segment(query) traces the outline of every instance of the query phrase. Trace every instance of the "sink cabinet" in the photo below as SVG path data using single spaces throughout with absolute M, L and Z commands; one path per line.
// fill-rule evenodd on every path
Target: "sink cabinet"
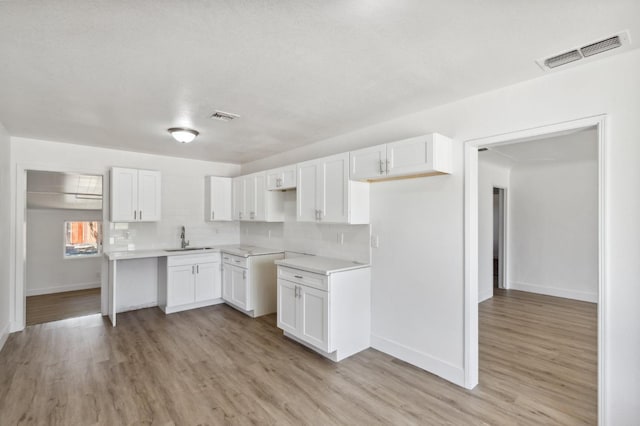
M 204 254 L 171 256 L 159 258 L 158 267 L 159 286 L 158 291 L 158 305 L 166 314 L 215 304 L 222 303 L 221 270 L 220 253 L 208 253 Z
M 283 266 L 278 266 L 277 295 L 277 326 L 283 330 L 285 335 L 312 349 L 333 361 L 339 361 L 369 347 L 370 343 L 370 268 L 363 268 L 333 273 L 326 275 L 303 271 Z

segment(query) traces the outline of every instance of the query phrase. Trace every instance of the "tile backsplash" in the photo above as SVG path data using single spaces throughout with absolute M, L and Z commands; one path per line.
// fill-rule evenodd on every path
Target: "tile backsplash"
M 370 225 L 321 224 L 300 222 L 296 221 L 295 191 L 287 191 L 285 195 L 285 223 L 240 222 L 240 243 L 245 244 L 274 248 L 323 256 L 351 260 L 370 264 L 371 251 L 370 246 Z

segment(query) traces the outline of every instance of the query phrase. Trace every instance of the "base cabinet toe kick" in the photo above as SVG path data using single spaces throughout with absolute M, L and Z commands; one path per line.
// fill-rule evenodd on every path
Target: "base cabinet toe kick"
M 330 273 L 325 275 L 296 269 L 284 266 L 277 266 L 277 326 L 284 331 L 284 335 L 330 359 L 337 362 L 370 347 L 371 300 L 370 291 L 370 267 Z

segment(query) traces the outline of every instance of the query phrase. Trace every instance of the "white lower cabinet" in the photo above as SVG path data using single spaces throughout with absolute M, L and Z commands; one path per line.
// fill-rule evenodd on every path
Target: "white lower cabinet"
M 230 254 L 222 252 L 222 297 L 227 304 L 252 317 L 256 317 L 276 312 L 276 269 L 274 261 L 284 258 L 282 253 L 265 255 L 252 255 L 245 257 Z
M 184 255 L 164 257 L 159 259 L 158 266 L 159 284 L 158 305 L 166 314 L 211 305 L 223 302 L 222 298 L 221 277 L 220 270 L 221 266 L 219 253 L 207 253 L 198 255 Z
M 324 356 L 336 362 L 370 347 L 370 267 L 332 273 L 325 275 L 279 266 L 277 286 L 277 326 L 283 330 L 285 335 L 309 347 Z

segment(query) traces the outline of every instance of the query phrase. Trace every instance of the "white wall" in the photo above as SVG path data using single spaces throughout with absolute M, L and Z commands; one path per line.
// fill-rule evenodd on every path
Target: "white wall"
M 64 258 L 64 221 L 102 221 L 102 211 L 91 210 L 27 209 L 27 257 L 26 292 L 27 296 L 101 287 L 101 277 L 102 257 L 74 258 Z
M 11 244 L 11 208 L 12 204 L 9 202 L 11 189 L 10 169 L 10 139 L 8 133 L 0 122 L 0 236 L 0 350 L 1 350 L 8 336 L 10 329 L 10 272 L 11 266 L 9 253 L 11 253 L 13 248 Z
M 509 197 L 510 192 L 510 168 L 505 166 L 491 163 L 483 160 L 484 153 L 479 154 L 478 173 L 478 258 L 478 302 L 481 302 L 493 296 L 493 285 L 494 231 L 494 220 L 493 216 L 494 202 L 493 188 L 497 187 L 506 189 L 506 196 Z
M 539 78 L 396 119 L 244 165 L 242 171 L 247 173 L 435 131 L 461 141 L 482 138 L 606 113 L 609 119 L 605 178 L 607 182 L 605 210 L 607 234 L 604 244 L 606 252 L 606 291 L 603 309 L 606 325 L 604 390 L 607 399 L 603 408 L 607 424 L 624 425 L 633 423 L 640 413 L 640 338 L 640 310 L 637 305 L 640 298 L 640 245 L 637 240 L 640 233 L 640 197 L 636 196 L 640 179 L 640 169 L 637 165 L 640 154 L 640 78 L 640 49 L 561 71 L 548 73 Z M 454 244 L 447 269 L 433 287 L 414 279 L 415 268 L 403 269 L 408 263 L 404 258 L 413 260 L 414 244 L 408 244 L 388 257 L 373 256 L 373 311 L 376 315 L 385 314 L 390 321 L 382 331 L 374 318 L 373 333 L 404 346 L 408 352 L 420 358 L 421 354 L 448 356 L 444 361 L 461 370 L 463 330 L 463 241 L 459 236 L 464 226 L 462 220 L 452 225 L 448 217 L 462 217 L 462 201 L 446 205 L 442 222 L 427 222 L 417 214 L 411 217 L 412 222 L 403 222 L 402 227 L 428 233 L 444 225 L 454 227 L 446 244 Z M 378 296 L 389 292 L 399 282 L 410 282 L 406 295 L 392 304 Z M 433 309 L 450 311 L 457 318 L 452 325 L 443 325 L 443 321 L 430 322 Z M 395 195 L 392 191 L 375 190 L 372 194 L 371 205 L 388 205 Z M 373 233 L 392 233 L 401 226 L 399 220 L 373 226 Z M 450 331 L 448 335 L 435 340 L 417 342 L 406 335 L 437 335 L 443 326 Z M 423 257 L 421 271 L 438 270 L 440 258 Z M 395 313 L 414 308 L 410 322 L 403 316 L 395 317 Z M 451 196 L 463 198 L 461 184 Z M 434 202 L 426 203 L 432 211 L 443 208 Z M 421 305 L 416 309 L 414 295 L 422 296 Z M 388 271 L 393 268 L 397 271 L 392 280 Z M 458 165 L 462 155 L 458 149 Z
M 103 217 L 104 251 L 112 250 L 179 247 L 179 226 L 185 225 L 192 246 L 239 243 L 239 226 L 237 222 L 223 222 L 209 223 L 204 221 L 204 179 L 205 175 L 233 176 L 239 174 L 240 167 L 237 165 L 169 157 L 24 138 L 11 137 L 11 169 L 14 179 L 11 185 L 11 205 L 25 202 L 15 188 L 20 184 L 24 185 L 24 176 L 18 176 L 18 170 L 27 169 L 76 172 L 103 175 L 105 212 Z M 159 170 L 162 176 L 162 221 L 153 223 L 115 224 L 108 222 L 109 190 L 109 169 L 114 166 Z M 21 329 L 23 311 L 22 290 L 12 285 L 12 330 Z M 22 276 L 22 270 L 15 268 L 15 253 L 24 253 L 21 241 L 13 232 L 16 250 L 11 250 L 12 281 Z M 103 290 L 108 276 L 106 263 L 103 259 L 102 274 Z M 153 287 L 152 277 L 148 277 L 145 287 Z M 107 292 L 103 291 L 103 309 L 106 305 Z M 155 293 L 150 289 L 145 293 L 152 297 Z M 15 221 L 11 228 L 17 229 Z M 126 288 L 118 296 L 123 296 Z M 153 304 L 153 300 L 143 302 Z
M 285 196 L 285 223 L 257 223 L 241 222 L 241 239 L 242 243 L 328 257 L 346 259 L 364 263 L 370 263 L 370 225 L 350 225 L 332 224 L 298 223 L 296 219 L 296 191 L 286 191 Z
M 510 221 L 509 244 L 509 288 L 593 302 L 597 302 L 598 292 L 598 166 L 596 161 L 584 162 L 556 162 L 526 165 L 515 165 L 511 172 L 511 186 L 509 208 Z

